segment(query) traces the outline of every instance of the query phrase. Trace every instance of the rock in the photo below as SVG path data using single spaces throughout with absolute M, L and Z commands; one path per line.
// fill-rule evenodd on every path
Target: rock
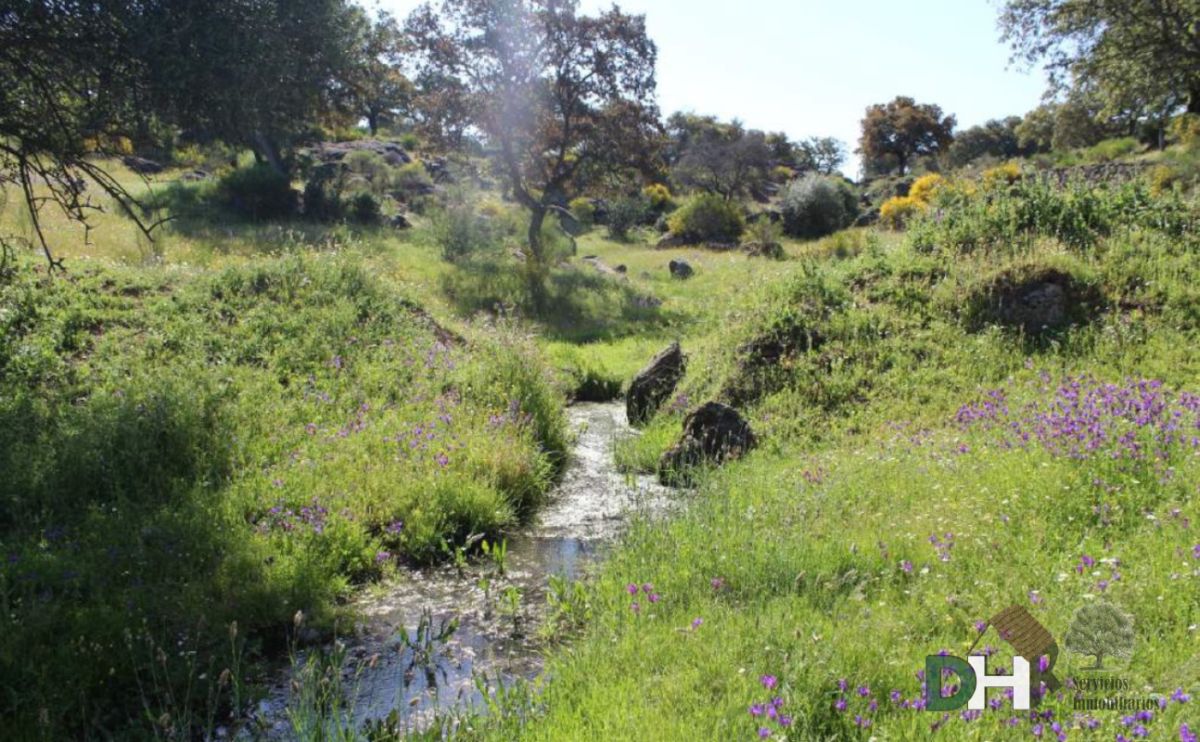
M 179 180 L 185 182 L 197 182 L 205 180 L 209 178 L 210 174 L 202 170 L 195 170 L 184 173 L 180 175 Z
M 389 225 L 394 229 L 401 230 L 410 228 L 412 223 L 402 214 L 397 214 L 389 220 Z
M 708 402 L 686 416 L 680 441 L 663 455 L 659 463 L 659 479 L 665 484 L 687 483 L 690 479 L 690 472 L 698 466 L 706 464 L 719 465 L 727 461 L 739 458 L 756 446 L 757 440 L 750 426 L 736 409 L 717 402 Z
M 358 151 L 366 151 L 375 153 L 381 156 L 389 165 L 396 166 L 407 164 L 413 159 L 399 143 L 368 139 L 360 140 L 344 142 L 322 142 L 312 147 L 309 151 L 319 160 L 326 163 L 335 162 L 340 162 L 350 153 Z
M 665 249 L 682 247 L 687 246 L 688 241 L 682 237 L 677 235 L 667 234 L 658 241 L 655 245 L 656 249 Z
M 1045 282 L 1022 287 L 1011 304 L 1003 311 L 1005 324 L 1021 327 L 1027 334 L 1035 334 L 1044 330 L 1062 328 L 1067 322 L 1067 294 L 1063 286 L 1057 283 Z
M 623 264 L 618 264 L 615 268 L 616 273 L 621 274 L 627 274 L 627 266 Z
M 783 247 L 780 243 L 774 242 L 765 243 L 759 242 L 750 242 L 741 246 L 749 257 L 764 257 L 777 260 L 783 260 L 786 256 Z
M 694 275 L 694 269 L 686 261 L 680 260 L 670 260 L 668 267 L 672 277 L 683 280 L 687 279 Z
M 639 425 L 648 421 L 657 411 L 662 404 L 674 391 L 686 371 L 686 359 L 678 342 L 674 342 L 658 354 L 633 378 L 626 396 L 627 417 L 630 424 Z
M 596 256 L 585 256 L 583 260 L 595 268 L 600 273 L 606 275 L 617 275 L 619 272 L 606 264 Z
M 166 168 L 161 164 L 151 160 L 131 155 L 122 158 L 122 162 L 127 168 L 136 173 L 145 175 L 161 173 Z
M 867 208 L 869 209 L 860 214 L 856 219 L 853 226 L 858 227 L 867 227 L 875 225 L 879 221 L 880 213 L 878 209 Z

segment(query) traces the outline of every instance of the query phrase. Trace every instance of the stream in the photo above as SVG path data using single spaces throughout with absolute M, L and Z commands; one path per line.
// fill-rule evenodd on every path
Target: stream
M 634 513 L 660 512 L 668 505 L 667 491 L 651 477 L 630 478 L 616 471 L 612 450 L 617 439 L 636 434 L 627 424 L 623 402 L 577 403 L 566 410 L 576 438 L 568 466 L 546 505 L 529 524 L 506 535 L 502 575 L 494 559 L 408 572 L 361 595 L 353 607 L 361 619 L 353 634 L 341 638 L 343 690 L 346 708 L 342 724 L 359 729 L 372 720 L 384 719 L 395 710 L 391 726 L 407 732 L 427 728 L 437 715 L 479 707 L 484 701 L 475 678 L 485 676 L 489 687 L 535 677 L 542 671 L 544 642 L 538 637 L 552 580 L 561 586 L 584 575 Z M 271 739 L 288 739 L 294 735 L 288 716 L 290 673 L 260 706 L 259 717 Z M 442 641 L 436 635 L 456 621 L 453 633 Z

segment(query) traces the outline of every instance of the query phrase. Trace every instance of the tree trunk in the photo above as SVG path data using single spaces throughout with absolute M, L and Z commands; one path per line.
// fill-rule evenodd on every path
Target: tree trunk
M 543 205 L 539 204 L 531 208 L 531 217 L 528 235 L 528 242 L 529 254 L 526 258 L 525 268 L 530 294 L 536 314 L 540 315 L 546 310 L 548 299 L 544 280 L 547 267 L 543 255 L 542 230 L 547 213 L 547 208 Z
M 1189 98 L 1187 108 L 1187 113 L 1194 114 L 1200 114 L 1200 86 L 1194 86 L 1189 91 Z
M 376 136 L 378 130 L 379 118 L 379 114 L 376 112 L 369 112 L 367 115 L 367 122 L 370 133 L 372 137 Z
M 906 172 L 907 168 L 908 157 L 903 154 L 897 154 L 897 157 L 899 169 L 899 175 L 904 176 Z
M 261 131 L 256 131 L 254 135 L 255 143 L 254 152 L 259 162 L 265 161 L 278 173 L 282 175 L 286 175 L 287 171 L 285 167 L 279 150 L 277 146 L 268 135 Z

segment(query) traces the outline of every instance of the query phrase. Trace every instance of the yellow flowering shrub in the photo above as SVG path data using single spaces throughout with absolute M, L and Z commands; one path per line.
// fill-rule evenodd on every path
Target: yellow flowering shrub
M 1149 174 L 1151 194 L 1156 197 L 1160 196 L 1171 191 L 1180 178 L 1178 172 L 1173 168 L 1167 165 L 1158 165 Z
M 646 186 L 643 190 L 643 194 L 649 202 L 652 208 L 657 211 L 668 210 L 672 203 L 672 195 L 668 187 L 663 184 L 656 183 Z
M 1183 114 L 1174 118 L 1170 123 L 1169 132 L 1170 137 L 1188 148 L 1200 143 L 1200 115 L 1194 114 Z
M 992 189 L 1001 186 L 1008 186 L 1013 184 L 1020 180 L 1022 176 L 1020 166 L 1015 163 L 1011 162 L 985 170 L 982 175 L 982 180 L 983 184 L 986 189 Z
M 939 174 L 935 173 L 930 173 L 919 178 L 914 182 L 910 189 L 908 197 L 923 205 L 931 203 L 935 191 L 942 187 L 946 184 L 946 180 Z
M 880 209 L 880 223 L 886 227 L 893 229 L 901 229 L 913 217 L 923 212 L 928 208 L 928 203 L 915 198 L 911 195 L 902 197 L 898 196 L 889 199 L 883 203 Z

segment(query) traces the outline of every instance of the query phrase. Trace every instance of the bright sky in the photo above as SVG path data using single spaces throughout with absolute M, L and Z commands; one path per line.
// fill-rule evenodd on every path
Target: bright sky
M 1041 72 L 1008 68 L 1008 48 L 999 41 L 995 0 L 689 0 L 625 0 L 619 4 L 626 12 L 645 13 L 650 35 L 659 47 L 658 76 L 659 102 L 664 115 L 680 110 L 740 119 L 750 128 L 785 132 L 794 140 L 816 135 L 838 137 L 854 151 L 865 107 L 904 95 L 935 104 L 956 115 L 960 129 L 1011 114 L 1023 114 L 1037 105 L 1046 86 Z M 401 18 L 419 4 L 418 0 L 363 0 L 369 5 L 379 4 Z M 581 0 L 586 12 L 608 7 L 612 2 Z M 856 157 L 845 168 L 852 176 L 858 169 Z

